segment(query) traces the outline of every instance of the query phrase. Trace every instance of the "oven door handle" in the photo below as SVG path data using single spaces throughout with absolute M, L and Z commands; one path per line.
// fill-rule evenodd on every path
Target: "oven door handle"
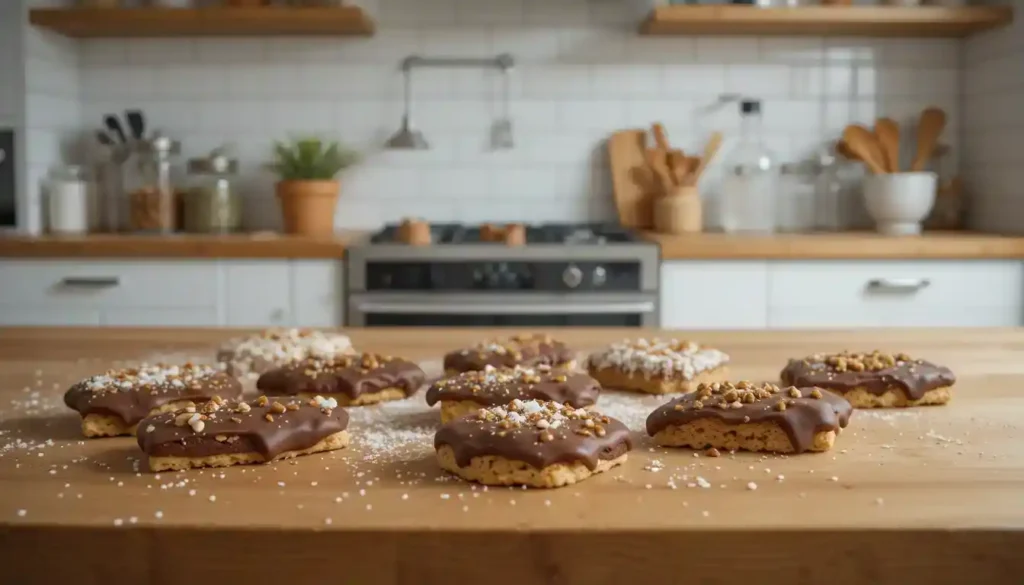
M 522 303 L 516 304 L 457 303 L 373 302 L 367 301 L 357 304 L 357 310 L 364 314 L 419 314 L 432 315 L 449 314 L 472 315 L 478 314 L 491 315 L 557 315 L 650 313 L 655 311 L 655 303 L 650 301 L 630 301 L 587 303 L 543 304 Z

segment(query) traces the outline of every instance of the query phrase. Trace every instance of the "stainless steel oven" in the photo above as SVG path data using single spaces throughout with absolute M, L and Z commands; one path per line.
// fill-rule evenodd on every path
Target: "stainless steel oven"
M 424 326 L 483 327 L 588 327 L 623 327 L 658 326 L 658 305 L 656 295 L 644 294 L 596 294 L 583 296 L 548 294 L 442 294 L 438 295 L 406 294 L 351 294 L 347 307 L 348 321 L 350 326 L 396 326 L 407 327 Z
M 438 226 L 434 246 L 411 246 L 393 241 L 387 228 L 367 244 L 349 249 L 346 265 L 346 321 L 349 326 L 385 327 L 389 326 L 412 327 L 448 326 L 463 327 L 653 327 L 659 324 L 659 297 L 660 250 L 657 246 L 637 239 L 631 232 L 608 226 L 557 226 L 530 227 L 527 245 L 513 246 L 475 241 L 473 229 L 460 226 Z

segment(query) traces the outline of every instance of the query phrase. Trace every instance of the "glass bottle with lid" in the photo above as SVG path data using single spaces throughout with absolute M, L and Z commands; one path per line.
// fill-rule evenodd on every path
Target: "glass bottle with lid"
M 238 163 L 226 155 L 223 149 L 216 149 L 206 157 L 190 160 L 188 166 L 191 187 L 186 197 L 184 208 L 184 227 L 187 232 L 210 233 L 225 233 L 237 231 L 241 228 L 242 210 L 241 197 L 237 190 Z
M 764 143 L 761 124 L 761 104 L 758 100 L 741 100 L 741 129 L 740 142 L 732 151 L 724 163 L 726 174 L 723 184 L 721 208 L 723 229 L 728 232 L 759 232 L 770 233 L 776 231 L 780 169 L 772 152 L 768 150 Z
M 128 191 L 130 228 L 134 231 L 158 233 L 164 234 L 173 232 L 177 229 L 178 205 L 178 198 L 175 180 L 174 160 L 180 152 L 180 143 L 160 134 L 155 134 L 151 139 L 134 142 L 131 155 L 125 166 L 125 184 Z

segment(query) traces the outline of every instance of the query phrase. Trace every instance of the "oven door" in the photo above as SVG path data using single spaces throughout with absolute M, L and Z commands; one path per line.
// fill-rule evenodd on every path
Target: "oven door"
M 636 293 L 622 294 L 573 294 L 569 295 L 526 293 L 442 294 L 413 294 L 380 293 L 350 295 L 347 314 L 347 325 L 357 327 L 640 327 L 655 327 L 658 323 L 658 308 L 656 295 Z

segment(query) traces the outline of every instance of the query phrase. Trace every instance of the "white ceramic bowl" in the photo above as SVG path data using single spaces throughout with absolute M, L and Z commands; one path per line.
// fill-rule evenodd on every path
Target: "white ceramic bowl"
M 910 172 L 875 175 L 864 178 L 863 189 L 866 208 L 876 224 L 876 230 L 880 233 L 888 235 L 915 235 L 921 233 L 921 222 L 928 216 L 934 205 L 936 197 L 937 177 L 935 173 L 927 172 Z

